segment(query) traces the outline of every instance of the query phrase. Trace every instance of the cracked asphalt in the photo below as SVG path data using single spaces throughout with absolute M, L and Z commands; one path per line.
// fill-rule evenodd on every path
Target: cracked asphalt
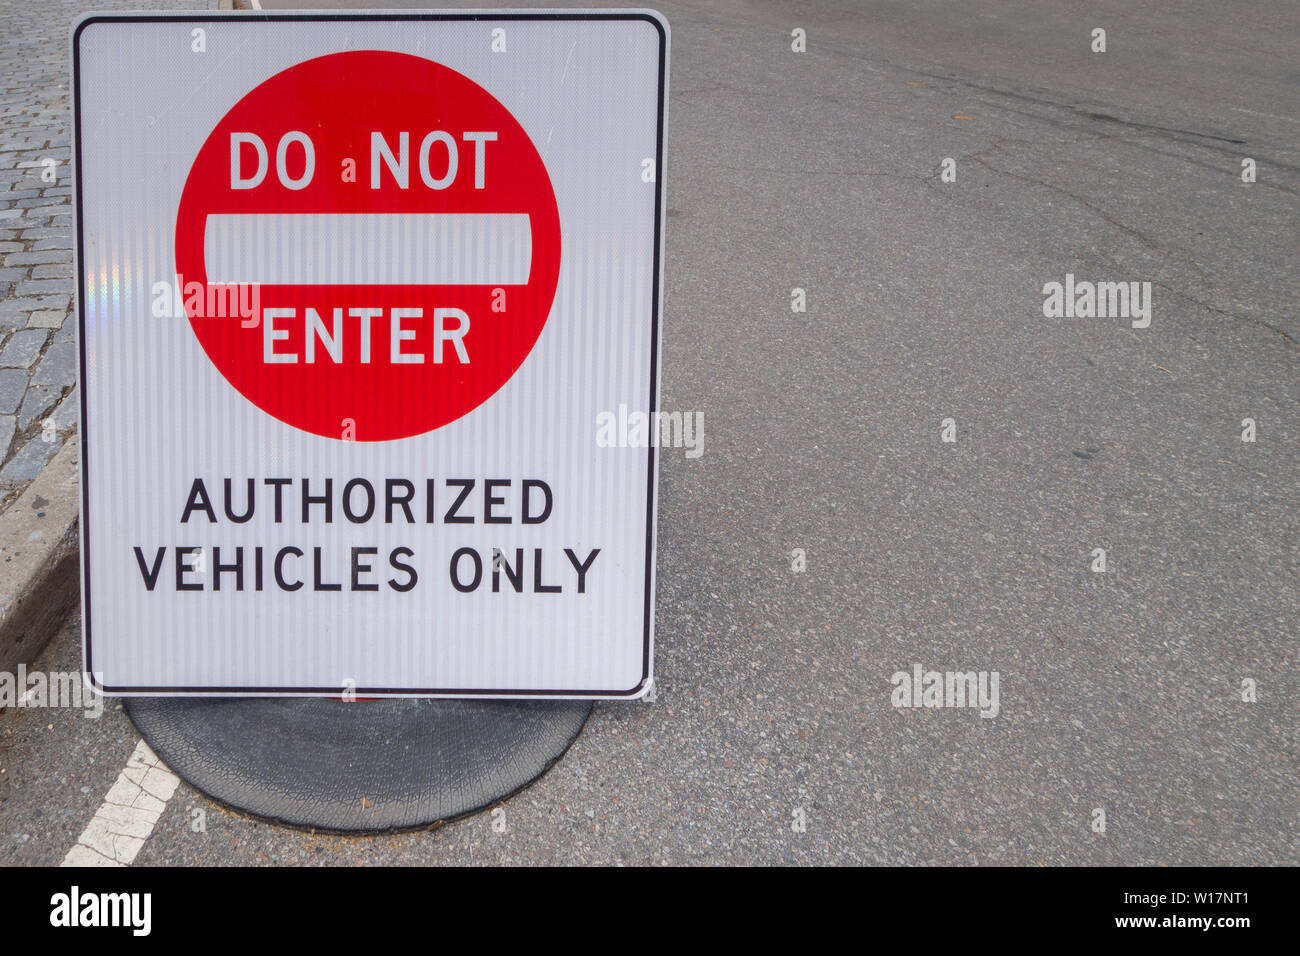
M 1293 4 L 1186 2 L 812 2 L 702 0 L 659 4 L 672 28 L 663 407 L 705 413 L 703 457 L 664 456 L 660 488 L 655 703 L 601 703 L 566 758 L 506 805 L 504 833 L 483 813 L 432 831 L 355 839 L 300 833 L 232 816 L 182 784 L 134 863 L 760 863 L 1296 865 L 1297 851 L 1297 427 L 1300 182 L 1300 19 Z M 0 859 L 19 864 L 61 861 L 132 750 L 138 735 L 112 702 L 98 721 L 70 712 L 8 711 L 0 716 Z M 1074 279 L 1152 283 L 1151 326 L 1135 329 L 1127 318 L 1045 318 L 1044 285 Z M 893 708 L 891 674 L 923 669 L 999 672 L 1000 710 Z M 75 620 L 51 642 L 43 667 L 76 667 Z M 806 290 L 807 313 L 791 313 L 791 289 Z M 806 30 L 807 53 L 791 52 L 794 29 Z M 1093 29 L 1106 30 L 1106 53 L 1091 51 Z M 194 808 L 206 809 L 206 833 L 191 829 Z M 1254 160 L 1256 181 L 1242 182 L 1243 159 Z

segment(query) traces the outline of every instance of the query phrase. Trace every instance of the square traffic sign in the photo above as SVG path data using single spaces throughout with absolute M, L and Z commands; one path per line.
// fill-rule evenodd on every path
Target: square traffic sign
M 652 657 L 659 330 L 662 286 L 668 24 L 650 12 L 269 14 L 255 18 L 93 14 L 73 32 L 78 298 L 80 320 L 84 667 L 108 694 L 631 697 L 648 689 Z M 598 442 L 600 422 L 633 419 L 633 441 Z

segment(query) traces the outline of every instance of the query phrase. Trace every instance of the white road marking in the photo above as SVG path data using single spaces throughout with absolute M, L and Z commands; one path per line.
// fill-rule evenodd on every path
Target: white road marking
M 126 765 L 77 842 L 66 855 L 62 866 L 127 866 L 132 862 L 144 844 L 179 784 L 179 779 L 166 767 L 142 739 L 128 760 Z

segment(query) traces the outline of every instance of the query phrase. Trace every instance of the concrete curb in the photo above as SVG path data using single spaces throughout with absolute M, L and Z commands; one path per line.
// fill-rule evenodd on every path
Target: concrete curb
M 78 530 L 79 500 L 79 438 L 74 434 L 21 495 L 0 517 L 0 672 L 14 672 L 18 664 L 31 664 L 79 600 L 79 553 Z

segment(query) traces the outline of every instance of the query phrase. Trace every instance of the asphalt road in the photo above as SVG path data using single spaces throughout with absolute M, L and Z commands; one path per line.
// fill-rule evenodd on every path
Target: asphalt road
M 1297 535 L 1300 188 L 1300 18 L 1293 4 L 996 2 L 707 2 L 659 4 L 672 26 L 663 408 L 705 413 L 704 456 L 665 455 L 660 486 L 656 702 L 601 704 L 565 760 L 505 806 L 504 833 L 482 814 L 428 832 L 362 839 L 304 834 L 231 816 L 182 785 L 135 863 L 594 863 L 1297 864 Z M 70 712 L 10 711 L 0 716 L 0 860 L 56 863 L 73 843 L 139 738 L 112 703 L 98 721 Z M 894 709 L 890 676 L 913 668 L 999 672 L 1000 711 L 990 720 L 971 709 Z M 1076 279 L 1151 282 L 1153 309 L 1148 329 L 1121 318 L 1045 318 L 1043 286 Z M 46 666 L 76 668 L 75 621 L 50 645 Z M 791 313 L 792 288 L 807 290 L 807 314 Z M 790 52 L 792 29 L 807 30 L 807 53 Z M 194 808 L 208 808 L 206 833 L 190 829 Z M 1090 51 L 1093 28 L 1106 29 L 1107 52 Z M 1257 182 L 1242 183 L 1242 158 L 1256 160 Z M 1091 571 L 1093 549 L 1107 550 L 1107 572 Z M 941 441 L 942 419 L 955 420 L 956 443 Z M 1256 421 L 1257 441 L 1242 442 L 1243 418 Z M 1242 701 L 1242 679 L 1256 681 L 1258 700 Z M 792 550 L 805 549 L 807 570 L 792 572 Z M 942 181 L 943 159 L 955 159 L 956 182 Z

